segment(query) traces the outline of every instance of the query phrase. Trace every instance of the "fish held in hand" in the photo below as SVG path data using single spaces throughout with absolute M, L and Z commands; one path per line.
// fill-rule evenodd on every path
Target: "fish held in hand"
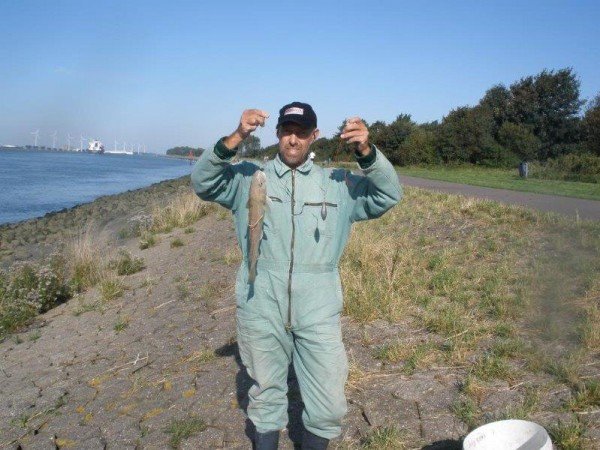
M 248 234 L 249 256 L 249 283 L 253 283 L 256 276 L 256 266 L 259 252 L 259 248 L 263 235 L 263 223 L 266 205 L 267 194 L 266 183 L 266 174 L 261 170 L 257 170 L 254 174 L 251 181 L 248 202 Z

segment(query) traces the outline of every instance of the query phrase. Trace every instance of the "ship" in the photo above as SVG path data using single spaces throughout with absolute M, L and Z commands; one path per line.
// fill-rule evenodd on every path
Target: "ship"
M 94 139 L 95 140 L 90 140 L 88 143 L 88 147 L 87 152 L 89 153 L 93 153 L 102 154 L 105 152 L 105 148 L 102 142 Z

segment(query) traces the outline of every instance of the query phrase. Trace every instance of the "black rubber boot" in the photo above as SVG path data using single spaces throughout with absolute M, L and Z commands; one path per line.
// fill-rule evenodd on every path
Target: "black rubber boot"
M 325 450 L 328 446 L 329 440 L 318 436 L 312 433 L 305 429 L 303 431 L 301 450 Z
M 278 448 L 279 438 L 280 434 L 279 430 L 262 433 L 256 432 L 255 436 L 254 445 L 254 450 L 277 450 Z

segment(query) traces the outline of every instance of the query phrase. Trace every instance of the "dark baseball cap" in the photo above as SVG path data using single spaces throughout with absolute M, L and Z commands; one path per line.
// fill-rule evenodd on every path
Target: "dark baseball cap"
M 300 102 L 293 102 L 282 107 L 279 112 L 279 116 L 277 126 L 278 127 L 284 123 L 291 122 L 299 124 L 304 128 L 311 129 L 317 127 L 317 118 L 315 113 L 311 106 L 308 104 Z

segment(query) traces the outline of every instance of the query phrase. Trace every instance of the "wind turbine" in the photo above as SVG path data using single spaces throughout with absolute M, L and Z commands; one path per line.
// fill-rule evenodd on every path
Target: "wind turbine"
M 52 148 L 55 149 L 56 149 L 56 141 L 57 137 L 57 133 L 56 129 L 52 135 L 51 133 L 51 135 L 53 139 L 53 143 Z
M 34 147 L 37 147 L 38 145 L 39 131 L 40 131 L 39 129 L 34 132 L 31 132 L 32 135 L 34 135 Z
M 71 150 L 70 145 L 71 147 L 71 141 L 72 137 L 69 133 L 67 136 L 67 142 L 68 146 L 67 150 L 69 151 Z

